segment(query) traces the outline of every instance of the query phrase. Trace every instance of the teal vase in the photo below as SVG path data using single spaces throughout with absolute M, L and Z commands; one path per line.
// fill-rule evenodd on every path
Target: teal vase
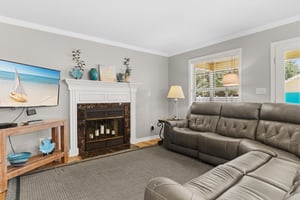
M 83 70 L 79 69 L 81 68 L 75 67 L 74 67 L 71 72 L 72 77 L 76 79 L 81 79 L 83 75 Z
M 91 68 L 89 72 L 90 78 L 92 80 L 98 80 L 98 73 L 97 69 L 93 68 Z

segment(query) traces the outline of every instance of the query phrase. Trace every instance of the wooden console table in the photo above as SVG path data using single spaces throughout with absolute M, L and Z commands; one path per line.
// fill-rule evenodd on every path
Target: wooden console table
M 0 186 L 0 193 L 5 192 L 7 189 L 8 180 L 15 177 L 37 168 L 50 163 L 54 161 L 59 161 L 64 163 L 68 163 L 68 129 L 67 124 L 65 120 L 51 120 L 47 121 L 43 121 L 36 124 L 32 124 L 10 128 L 4 129 L 0 129 L 0 179 L 1 177 Z M 25 134 L 43 130 L 46 130 L 51 128 L 52 140 L 56 144 L 55 151 L 51 154 L 44 156 L 40 155 L 31 157 L 27 163 L 23 166 L 17 167 L 7 166 L 7 159 L 6 144 L 8 136 L 13 136 Z

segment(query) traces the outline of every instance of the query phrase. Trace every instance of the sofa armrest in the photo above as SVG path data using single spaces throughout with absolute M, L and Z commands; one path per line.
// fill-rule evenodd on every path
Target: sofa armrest
M 168 119 L 164 120 L 159 120 L 164 123 L 166 124 L 164 125 L 167 125 L 171 127 L 171 128 L 176 127 L 187 127 L 188 121 L 186 119 L 176 120 L 171 119 Z
M 204 199 L 194 194 L 186 188 L 180 184 L 168 178 L 164 177 L 156 177 L 158 178 L 154 178 L 149 181 L 146 187 L 144 196 L 144 200 L 204 200 Z

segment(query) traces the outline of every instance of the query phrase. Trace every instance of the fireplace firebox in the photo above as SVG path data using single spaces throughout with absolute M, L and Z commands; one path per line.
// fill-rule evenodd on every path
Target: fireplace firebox
M 100 154 L 130 147 L 130 103 L 99 103 L 95 104 L 77 104 L 77 117 L 78 141 L 79 155 L 83 157 L 88 157 Z

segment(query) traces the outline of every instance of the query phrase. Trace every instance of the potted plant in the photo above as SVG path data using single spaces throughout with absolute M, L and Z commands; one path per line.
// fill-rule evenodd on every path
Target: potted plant
M 130 82 L 130 78 L 132 69 L 131 69 L 129 65 L 130 59 L 131 58 L 124 58 L 123 64 L 126 66 L 125 73 L 125 82 Z
M 73 59 L 71 60 L 75 61 L 76 65 L 75 66 L 72 70 L 71 73 L 72 77 L 76 79 L 80 79 L 82 78 L 85 64 L 86 63 L 82 60 L 80 60 L 80 56 L 81 52 L 78 48 L 77 50 L 73 50 L 72 53 Z

